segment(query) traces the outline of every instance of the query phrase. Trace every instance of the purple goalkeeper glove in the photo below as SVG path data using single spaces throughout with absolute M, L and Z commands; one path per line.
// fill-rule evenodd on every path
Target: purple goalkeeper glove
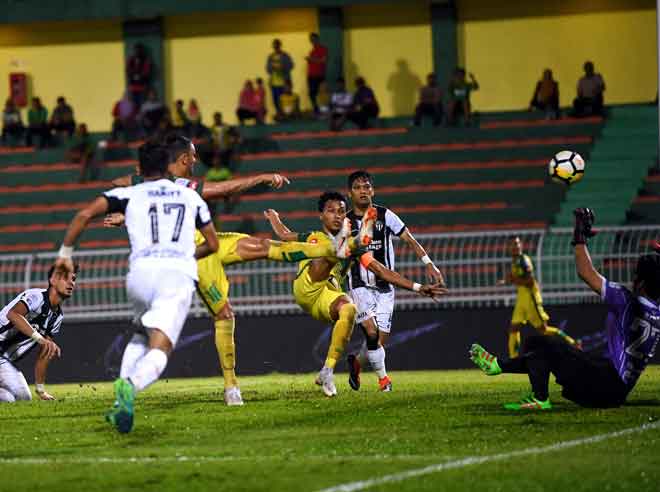
M 596 231 L 592 231 L 592 227 L 595 220 L 594 212 L 588 208 L 578 208 L 573 211 L 575 218 L 575 224 L 573 238 L 571 245 L 574 246 L 578 244 L 587 244 L 588 239 L 596 235 Z

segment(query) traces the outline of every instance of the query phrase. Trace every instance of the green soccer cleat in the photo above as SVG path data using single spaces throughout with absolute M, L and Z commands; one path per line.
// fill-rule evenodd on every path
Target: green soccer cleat
M 469 352 L 470 358 L 474 364 L 478 366 L 484 373 L 490 376 L 502 374 L 502 371 L 496 359 L 498 358 L 488 352 L 481 346 L 477 344 L 472 344 Z
M 553 409 L 549 399 L 544 401 L 536 399 L 533 395 L 530 394 L 518 402 L 507 403 L 503 405 L 505 409 L 510 410 L 516 411 L 533 410 L 548 410 Z
M 106 415 L 106 419 L 119 433 L 127 433 L 132 431 L 134 415 L 133 406 L 135 395 L 135 391 L 133 385 L 127 379 L 117 378 L 114 383 L 114 388 L 116 399 L 112 409 Z

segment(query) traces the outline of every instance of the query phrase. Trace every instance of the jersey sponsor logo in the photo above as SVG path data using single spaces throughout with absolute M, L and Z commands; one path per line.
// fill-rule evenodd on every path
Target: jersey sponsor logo
M 153 197 L 179 197 L 180 195 L 181 194 L 179 190 L 169 190 L 164 187 L 160 187 L 159 189 L 155 190 L 148 190 L 148 196 Z
M 375 223 L 375 227 L 379 232 L 383 230 L 384 226 L 384 224 L 381 220 L 377 220 Z

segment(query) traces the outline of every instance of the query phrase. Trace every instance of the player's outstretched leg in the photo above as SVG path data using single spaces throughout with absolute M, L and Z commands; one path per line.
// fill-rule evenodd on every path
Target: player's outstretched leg
M 486 375 L 498 375 L 502 373 L 502 371 L 495 356 L 486 351 L 483 347 L 478 344 L 472 344 L 472 345 L 469 351 L 470 358 L 474 364 L 482 370 Z

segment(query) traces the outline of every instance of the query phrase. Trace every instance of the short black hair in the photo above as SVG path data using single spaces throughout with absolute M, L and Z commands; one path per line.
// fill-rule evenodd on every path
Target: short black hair
M 318 202 L 318 211 L 322 213 L 328 201 L 337 201 L 342 202 L 346 205 L 348 203 L 344 195 L 336 191 L 326 191 L 319 197 Z
M 635 275 L 637 281 L 643 281 L 645 293 L 647 294 L 650 299 L 656 302 L 660 299 L 660 254 L 656 253 L 644 255 L 639 258 L 636 266 Z
M 158 143 L 152 142 L 147 142 L 139 147 L 138 151 L 140 175 L 144 177 L 162 176 L 166 174 L 169 163 L 170 162 L 168 149 L 164 146 Z
M 48 283 L 48 284 L 50 288 L 50 279 L 52 276 L 55 270 L 55 266 L 54 264 L 49 268 L 46 279 Z M 77 274 L 79 269 L 79 265 L 78 263 L 74 263 L 74 274 Z
M 359 170 L 350 174 L 348 178 L 348 190 L 352 189 L 353 184 L 356 180 L 361 179 L 367 180 L 373 187 L 374 182 L 371 174 L 364 170 Z
M 170 134 L 165 138 L 164 143 L 169 153 L 169 162 L 174 162 L 183 154 L 189 152 L 192 142 L 189 138 L 183 136 L 178 134 Z

